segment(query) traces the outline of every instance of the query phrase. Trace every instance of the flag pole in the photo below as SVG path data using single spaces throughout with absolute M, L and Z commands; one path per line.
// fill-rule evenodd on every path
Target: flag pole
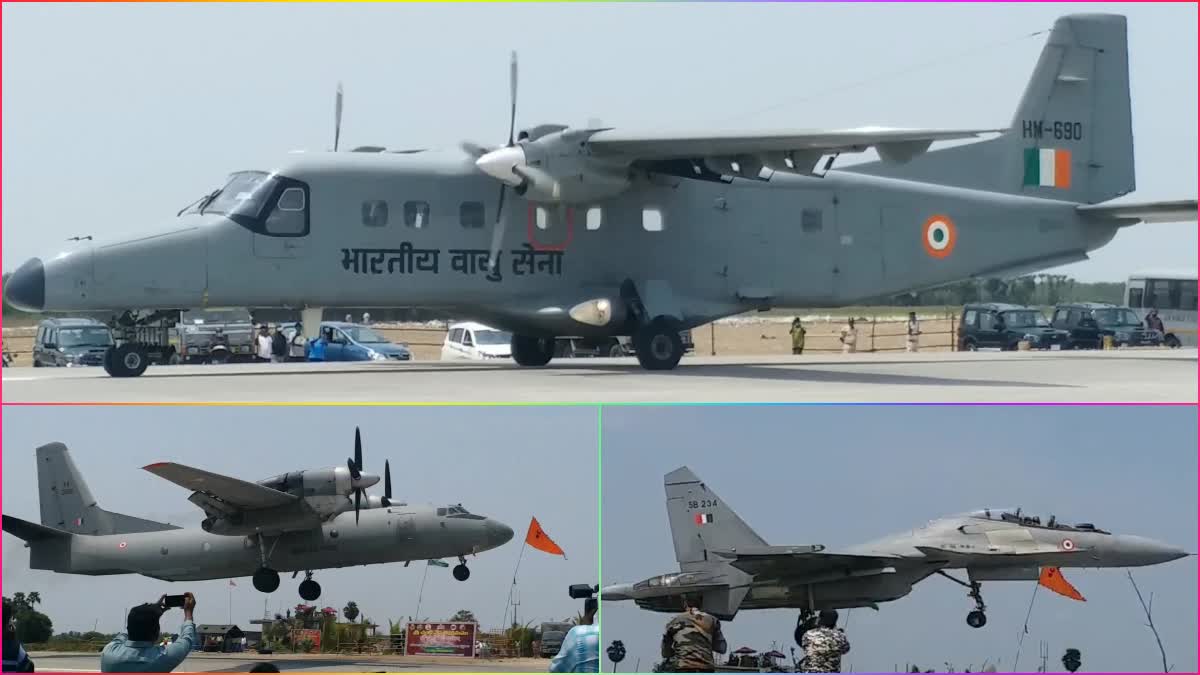
M 423 590 L 427 576 L 428 572 L 429 563 L 430 562 L 426 561 L 425 570 L 423 574 L 423 577 L 419 592 L 419 595 L 417 607 L 415 615 L 420 622 L 420 615 L 419 610 L 422 600 L 423 594 Z
M 512 605 L 513 591 L 516 585 L 517 576 L 521 562 L 523 558 L 523 554 L 528 544 L 527 538 L 523 543 L 519 555 L 518 560 L 514 569 L 513 579 L 509 590 L 506 602 L 504 614 L 501 625 L 507 628 L 507 622 L 508 612 Z M 514 612 L 514 620 L 516 619 Z

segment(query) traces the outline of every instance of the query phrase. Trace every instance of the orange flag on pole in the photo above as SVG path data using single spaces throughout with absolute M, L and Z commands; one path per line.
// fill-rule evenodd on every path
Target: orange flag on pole
M 546 534 L 535 517 L 532 517 L 526 539 L 527 544 L 541 551 L 556 555 L 561 555 L 566 558 L 565 554 L 561 548 Z
M 1039 580 L 1039 585 L 1046 587 L 1052 591 L 1069 598 L 1079 601 L 1086 601 L 1084 597 L 1063 577 L 1059 568 L 1055 567 L 1042 568 Z

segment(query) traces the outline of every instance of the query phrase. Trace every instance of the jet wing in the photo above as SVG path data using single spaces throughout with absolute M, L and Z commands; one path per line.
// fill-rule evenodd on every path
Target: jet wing
M 801 577 L 828 576 L 858 576 L 864 573 L 881 572 L 903 559 L 899 556 L 876 556 L 825 552 L 822 547 L 803 546 L 799 547 L 776 547 L 772 546 L 734 551 L 711 551 L 716 555 L 729 559 L 730 565 L 757 578 L 787 579 Z
M 1193 222 L 1197 220 L 1197 200 L 1168 201 L 1114 204 L 1085 205 L 1077 207 L 1077 212 L 1086 217 L 1103 220 L 1133 220 L 1145 223 L 1170 223 Z
M 1003 129 L 951 130 L 862 127 L 838 130 L 710 131 L 691 133 L 626 131 L 618 129 L 601 130 L 591 135 L 587 142 L 591 151 L 599 158 L 627 158 L 632 161 L 703 160 L 741 158 L 744 165 L 751 158 L 773 169 L 807 173 L 823 155 L 841 153 L 857 153 L 875 147 L 883 159 L 902 162 L 922 153 L 934 142 L 975 138 L 987 133 L 1000 133 Z
M 299 497 L 256 484 L 171 462 L 150 464 L 143 469 L 185 488 L 211 496 L 242 510 L 255 510 L 287 505 L 298 501 Z

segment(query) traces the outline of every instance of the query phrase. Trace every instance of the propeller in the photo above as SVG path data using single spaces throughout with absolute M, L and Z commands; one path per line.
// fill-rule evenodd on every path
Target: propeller
M 360 429 L 356 426 L 354 457 L 348 458 L 347 465 L 352 478 L 352 482 L 356 484 L 361 479 L 362 461 L 362 450 Z M 364 492 L 364 489 L 355 485 L 354 490 L 354 496 L 356 525 L 359 522 L 361 498 Z
M 490 148 L 477 144 L 468 142 L 462 143 L 462 149 L 476 158 L 476 163 L 486 174 L 495 175 L 494 166 L 511 166 L 524 161 L 524 154 L 519 148 L 515 149 L 515 121 L 517 102 L 518 74 L 518 64 L 517 55 L 514 50 L 511 54 L 510 71 L 510 129 L 507 144 L 501 148 Z M 494 271 L 498 261 L 499 251 L 504 233 L 505 222 L 503 218 L 506 192 L 510 183 L 520 191 L 520 185 L 525 181 L 512 170 L 512 175 L 501 177 L 500 182 L 500 190 L 488 264 L 490 271 Z M 514 156 L 520 156 L 521 162 L 514 161 Z
M 385 460 L 384 488 L 385 492 L 384 496 L 381 500 L 381 505 L 388 508 L 391 504 L 392 493 L 390 475 L 390 465 L 389 461 Z
M 335 100 L 335 136 L 334 140 L 333 151 L 337 152 L 339 146 L 343 107 L 343 90 L 342 83 L 338 82 Z

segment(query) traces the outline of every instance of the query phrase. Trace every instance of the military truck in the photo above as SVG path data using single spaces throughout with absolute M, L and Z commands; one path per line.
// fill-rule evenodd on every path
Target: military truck
M 547 658 L 552 658 L 558 654 L 567 633 L 574 626 L 570 623 L 562 622 L 546 622 L 541 624 L 540 656 Z
M 254 360 L 254 328 L 251 314 L 246 310 L 217 310 L 195 309 L 184 312 L 171 337 L 175 350 L 171 363 L 204 363 L 229 361 L 233 362 Z M 227 355 L 212 355 L 212 343 L 219 327 L 227 342 Z

